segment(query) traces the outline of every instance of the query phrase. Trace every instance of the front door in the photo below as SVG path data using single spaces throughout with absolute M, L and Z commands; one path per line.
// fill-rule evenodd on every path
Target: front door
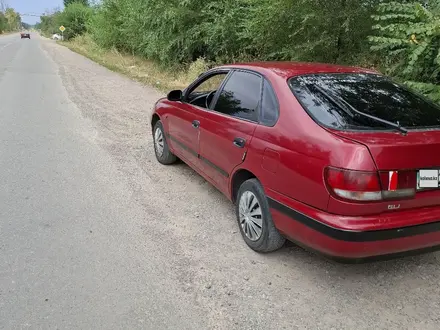
M 201 160 L 200 164 L 207 175 L 214 179 L 222 191 L 227 192 L 228 188 L 229 178 L 235 167 L 242 163 L 245 159 L 247 150 L 258 122 L 262 85 L 262 77 L 251 72 L 241 71 L 235 71 L 228 78 L 221 91 L 213 101 L 212 110 L 204 114 L 203 125 L 200 130 L 200 140 L 199 151 Z
M 183 101 L 179 103 L 170 113 L 168 118 L 169 126 L 169 137 L 177 155 L 183 158 L 183 160 L 200 169 L 199 146 L 200 129 L 203 125 L 203 118 L 208 104 L 210 103 L 229 71 L 218 72 L 202 77 L 189 87 L 184 96 Z
M 200 119 L 196 109 L 184 103 L 180 102 L 170 110 L 166 116 L 166 119 L 168 123 L 168 139 L 176 154 L 179 157 L 184 161 L 194 166 L 199 167 L 199 160 L 198 156 L 199 150 L 199 134 L 198 127 L 194 127 L 193 123 Z

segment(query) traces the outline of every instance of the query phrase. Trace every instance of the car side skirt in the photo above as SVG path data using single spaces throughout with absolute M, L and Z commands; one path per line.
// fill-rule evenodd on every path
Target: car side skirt
M 229 177 L 229 173 L 218 166 L 209 160 L 205 158 L 199 154 L 189 146 L 184 143 L 183 143 L 168 133 L 166 133 L 166 137 L 168 138 L 181 148 L 192 154 L 201 160 L 221 174 L 227 178 Z

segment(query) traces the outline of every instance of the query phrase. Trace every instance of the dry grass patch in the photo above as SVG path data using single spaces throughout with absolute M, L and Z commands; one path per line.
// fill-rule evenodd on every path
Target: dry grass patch
M 104 66 L 113 71 L 121 73 L 139 82 L 153 86 L 164 92 L 176 89 L 183 89 L 189 85 L 198 75 L 210 67 L 204 59 L 200 59 L 191 64 L 187 70 L 180 70 L 172 71 L 161 68 L 155 63 L 133 55 L 124 54 L 115 49 L 107 50 L 100 47 L 94 42 L 90 36 L 86 35 L 77 37 L 71 41 L 59 43 L 80 54 Z

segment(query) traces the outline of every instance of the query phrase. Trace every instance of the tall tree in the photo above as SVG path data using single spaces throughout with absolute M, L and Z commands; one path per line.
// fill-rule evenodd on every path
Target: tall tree
M 10 31 L 16 31 L 20 29 L 21 27 L 21 16 L 11 8 L 7 8 L 5 11 L 4 15 L 7 21 L 7 29 Z
M 8 26 L 6 17 L 4 16 L 3 12 L 0 11 L 0 34 L 7 30 L 7 26 Z
M 87 30 L 86 26 L 90 18 L 93 13 L 93 9 L 89 7 L 77 2 L 78 3 L 73 3 L 66 7 L 61 13 L 57 19 L 58 23 L 66 27 L 66 31 L 64 33 L 64 38 L 69 39 L 78 35 L 84 34 Z
M 376 36 L 369 37 L 372 44 L 371 50 L 378 52 L 385 57 L 388 73 L 401 79 L 413 87 L 428 95 L 436 101 L 440 101 L 440 6 L 437 0 L 408 3 L 394 2 L 384 3 L 379 6 L 377 15 L 372 17 L 379 23 L 373 27 L 377 32 Z
M 80 3 L 86 6 L 89 6 L 89 1 L 87 0 L 64 0 L 64 6 L 66 7 L 71 4 L 76 3 Z

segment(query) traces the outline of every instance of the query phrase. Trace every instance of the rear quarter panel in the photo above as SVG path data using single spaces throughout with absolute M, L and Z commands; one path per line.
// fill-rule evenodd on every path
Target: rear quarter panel
M 284 79 L 270 77 L 280 103 L 280 115 L 275 127 L 257 126 L 247 157 L 242 166 L 248 169 L 256 175 L 262 183 L 268 196 L 277 200 L 276 196 L 280 194 L 318 209 L 327 210 L 329 199 L 329 194 L 324 181 L 324 170 L 326 166 L 331 166 L 364 170 L 375 170 L 375 165 L 368 150 L 365 146 L 337 136 L 320 127 L 304 110 L 294 96 Z

